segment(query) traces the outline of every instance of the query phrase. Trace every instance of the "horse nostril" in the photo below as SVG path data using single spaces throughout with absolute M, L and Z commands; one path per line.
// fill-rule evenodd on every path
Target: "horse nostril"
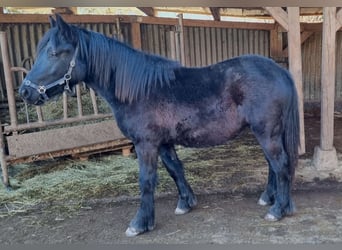
M 21 97 L 25 99 L 29 97 L 30 93 L 28 92 L 30 91 L 25 88 L 21 88 L 23 89 L 20 89 L 20 93 L 19 93 Z

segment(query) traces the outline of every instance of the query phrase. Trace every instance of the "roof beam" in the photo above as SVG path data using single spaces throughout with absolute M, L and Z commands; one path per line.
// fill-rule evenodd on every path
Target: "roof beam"
M 337 9 L 338 13 L 337 11 L 336 18 L 336 31 L 338 31 L 342 26 L 342 8 Z
M 75 7 L 57 7 L 53 9 L 52 8 L 52 13 L 57 14 L 69 14 L 69 15 L 73 14 L 77 14 L 77 8 Z
M 288 14 L 285 10 L 280 7 L 265 7 L 265 8 L 278 23 L 287 31 L 289 30 L 288 18 Z
M 143 12 L 148 16 L 153 16 L 151 17 L 155 16 L 155 12 L 153 7 L 136 7 Z
M 215 21 L 219 21 L 221 20 L 220 13 L 220 8 L 216 7 L 209 7 L 211 13 Z

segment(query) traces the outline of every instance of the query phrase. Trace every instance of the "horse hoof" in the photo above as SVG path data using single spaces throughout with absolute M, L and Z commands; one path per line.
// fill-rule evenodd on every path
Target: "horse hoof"
M 182 209 L 177 207 L 175 210 L 175 214 L 177 215 L 181 215 L 185 214 L 189 212 L 189 209 Z
M 257 203 L 257 204 L 262 206 L 266 206 L 269 204 L 261 198 L 260 198 Z
M 269 213 L 268 212 L 264 218 L 267 222 L 268 221 L 274 222 L 279 220 L 279 218 L 278 218 L 273 215 Z
M 125 231 L 127 237 L 133 237 L 138 235 L 142 232 L 137 231 L 135 228 L 129 227 L 128 227 L 126 231 L 126 233 Z

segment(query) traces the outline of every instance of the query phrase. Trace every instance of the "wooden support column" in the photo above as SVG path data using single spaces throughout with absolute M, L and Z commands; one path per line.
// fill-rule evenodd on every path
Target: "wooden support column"
M 12 74 L 9 55 L 7 33 L 3 31 L 0 31 L 0 44 L 3 61 L 4 73 L 6 86 L 7 94 L 9 109 L 11 123 L 11 127 L 12 126 L 16 127 L 18 124 L 16 106 L 13 82 Z
M 300 141 L 299 154 L 305 154 L 305 142 L 304 119 L 303 98 L 302 75 L 302 67 L 301 44 L 300 24 L 299 17 L 299 7 L 288 7 L 286 11 L 280 7 L 264 7 L 272 16 L 288 33 L 289 55 L 289 70 L 293 77 L 295 83 L 298 96 L 298 105 L 300 120 Z
M 283 43 L 282 32 L 279 31 L 280 25 L 277 23 L 275 23 L 275 27 L 274 29 L 270 31 L 270 55 L 273 59 L 277 59 L 283 57 Z
M 342 8 L 340 8 L 336 15 L 337 22 L 336 27 L 336 31 L 338 31 L 342 26 Z
M 0 120 L 0 163 L 2 171 L 2 181 L 5 187 L 5 188 L 10 189 L 10 185 L 8 171 L 8 167 L 6 159 L 5 146 L 5 140 L 3 132 L 3 128 Z
M 138 22 L 133 22 L 131 25 L 131 30 L 132 42 L 132 46 L 137 49 L 141 49 L 142 48 L 141 39 L 141 34 L 140 23 Z
M 300 20 L 299 7 L 288 7 L 288 41 L 289 47 L 288 45 L 289 57 L 289 70 L 291 73 L 295 82 L 297 91 L 298 99 L 298 107 L 300 115 L 300 143 L 299 154 L 305 154 L 305 145 L 304 122 L 304 98 L 303 94 L 302 71 L 301 35 L 300 30 Z
M 336 55 L 336 27 L 338 23 L 336 12 L 336 7 L 323 7 L 323 27 L 322 50 L 321 97 L 321 129 L 320 146 L 315 148 L 313 163 L 316 168 L 320 170 L 327 170 L 338 169 L 336 150 L 333 145 L 334 131 L 334 117 L 335 85 Z
M 178 28 L 179 34 L 178 32 L 179 37 L 180 53 L 180 61 L 182 65 L 185 65 L 185 55 L 184 38 L 184 31 L 183 18 L 183 14 L 179 14 L 178 17 L 178 24 L 179 30 Z

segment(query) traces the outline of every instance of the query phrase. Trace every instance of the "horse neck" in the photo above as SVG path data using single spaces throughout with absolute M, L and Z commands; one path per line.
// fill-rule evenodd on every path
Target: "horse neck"
M 145 97 L 154 89 L 169 84 L 175 78 L 174 69 L 180 66 L 178 62 L 168 60 L 164 58 L 154 55 L 150 55 L 132 48 L 116 40 L 108 38 L 102 35 L 95 33 L 91 33 L 88 46 L 88 76 L 92 80 L 93 84 L 98 84 L 97 89 L 100 91 L 110 91 L 114 99 L 117 98 L 122 102 L 132 102 Z
M 113 48 L 115 49 L 117 41 L 113 40 L 102 35 L 94 32 L 87 32 L 85 37 L 84 35 L 81 40 L 80 38 L 80 43 L 83 43 L 83 46 L 84 52 L 82 53 L 84 62 L 87 64 L 87 75 L 85 81 L 95 89 L 100 92 L 104 87 L 105 89 L 115 84 L 116 69 L 119 62 L 118 63 L 116 52 Z

